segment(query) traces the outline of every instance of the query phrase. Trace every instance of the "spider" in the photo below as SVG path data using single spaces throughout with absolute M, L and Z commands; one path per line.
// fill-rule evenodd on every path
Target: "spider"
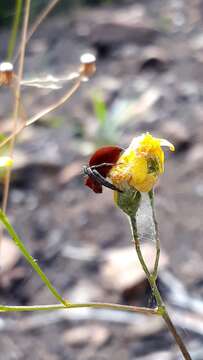
M 106 146 L 108 147 L 103 147 L 99 149 L 94 153 L 90 159 L 88 166 L 84 166 L 83 172 L 87 177 L 85 185 L 89 187 L 96 193 L 102 193 L 103 190 L 102 187 L 103 186 L 119 192 L 123 192 L 106 179 L 111 169 L 116 163 L 119 158 L 121 153 L 123 149 L 117 146 Z

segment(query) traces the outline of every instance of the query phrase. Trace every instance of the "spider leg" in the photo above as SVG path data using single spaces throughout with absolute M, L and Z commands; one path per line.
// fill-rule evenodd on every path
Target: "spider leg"
M 113 163 L 100 163 L 100 164 L 89 166 L 92 168 L 90 169 L 94 169 L 92 170 L 99 168 L 97 169 L 107 166 L 107 167 L 110 166 L 112 167 L 116 165 Z
M 107 180 L 96 170 L 91 168 L 91 175 L 88 176 L 92 176 L 95 179 L 102 185 L 106 187 L 111 189 L 112 190 L 120 192 L 124 192 L 123 191 L 119 189 L 114 185 Z
M 121 193 L 123 192 L 123 191 L 119 189 L 114 185 L 107 180 L 106 179 L 106 178 L 101 175 L 96 169 L 105 166 L 111 166 L 115 164 L 109 163 L 104 163 L 100 164 L 91 166 L 85 166 L 83 167 L 83 171 L 84 175 L 90 176 L 88 177 L 98 182 L 96 183 L 100 183 L 99 184 L 111 189 L 112 190 L 117 191 Z
M 90 166 L 83 166 L 83 171 L 84 175 L 91 176 L 89 177 L 94 177 L 93 173 L 93 169 L 94 170 L 101 168 L 105 166 L 111 166 L 111 167 L 115 165 L 116 164 L 110 163 L 103 163 L 99 164 Z

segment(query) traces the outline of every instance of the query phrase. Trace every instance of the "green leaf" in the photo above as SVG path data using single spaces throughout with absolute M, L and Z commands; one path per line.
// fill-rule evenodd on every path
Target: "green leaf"
M 98 121 L 99 121 L 100 125 L 104 125 L 105 122 L 107 118 L 107 108 L 103 98 L 101 95 L 95 94 L 97 95 L 94 95 L 92 100 L 93 102 L 93 106 L 94 112 Z

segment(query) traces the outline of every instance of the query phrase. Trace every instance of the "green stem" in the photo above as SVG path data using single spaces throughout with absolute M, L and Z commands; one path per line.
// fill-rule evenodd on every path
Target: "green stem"
M 13 22 L 12 29 L 9 41 L 8 49 L 8 53 L 7 60 L 10 61 L 13 55 L 14 50 L 15 46 L 18 29 L 20 20 L 20 16 L 22 7 L 22 0 L 16 0 L 15 13 L 14 19 Z
M 149 308 L 133 306 L 123 305 L 118 304 L 104 303 L 91 302 L 89 303 L 67 303 L 67 305 L 58 304 L 50 305 L 45 305 L 23 306 L 8 306 L 0 305 L 0 312 L 18 312 L 39 311 L 51 311 L 63 309 L 84 308 L 88 308 L 105 309 L 114 310 L 125 311 L 143 314 L 146 315 L 159 315 L 158 309 L 157 308 L 153 309 Z
M 161 315 L 165 322 L 169 330 L 173 336 L 185 360 L 192 360 L 190 355 L 186 348 L 186 347 L 182 339 L 178 333 L 174 325 L 171 320 L 169 315 L 166 309 L 165 304 L 158 289 L 156 282 L 156 277 L 154 274 L 154 272 L 151 274 L 146 264 L 141 251 L 140 247 L 140 243 L 137 231 L 136 216 L 132 216 L 134 217 L 130 217 L 130 220 L 132 232 L 138 257 L 142 267 L 145 273 L 150 285 L 153 294 L 156 300 L 158 307 L 158 311 L 159 315 Z
M 137 229 L 136 216 L 132 216 L 131 218 L 130 216 L 130 223 L 133 236 L 134 241 L 137 254 L 140 262 L 145 273 L 148 279 L 149 277 L 150 279 L 150 273 L 145 263 L 145 261 L 142 254 L 140 247 L 139 237 L 138 236 Z
M 56 299 L 66 307 L 70 304 L 69 303 L 63 299 L 57 291 L 53 286 L 47 277 L 41 269 L 34 258 L 30 255 L 28 251 L 19 237 L 10 223 L 9 220 L 4 212 L 0 209 L 0 220 L 3 224 L 7 230 L 9 234 L 20 250 L 28 262 L 36 272 L 44 283 L 49 288 L 50 292 L 54 295 Z

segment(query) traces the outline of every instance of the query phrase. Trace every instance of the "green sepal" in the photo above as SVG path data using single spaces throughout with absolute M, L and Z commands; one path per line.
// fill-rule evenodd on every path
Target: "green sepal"
M 127 190 L 126 190 L 123 192 L 122 193 L 116 192 L 115 197 L 115 201 L 118 207 L 123 211 L 129 216 L 131 217 L 136 215 L 138 209 L 140 204 L 141 194 L 140 192 L 134 189 L 130 188 Z

